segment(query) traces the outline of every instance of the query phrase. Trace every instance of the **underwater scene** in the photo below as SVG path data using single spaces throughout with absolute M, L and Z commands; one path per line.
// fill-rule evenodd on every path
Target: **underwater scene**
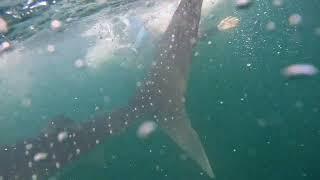
M 320 180 L 320 21 L 320 0 L 93 0 L 0 0 L 0 180 L 180 180 Z

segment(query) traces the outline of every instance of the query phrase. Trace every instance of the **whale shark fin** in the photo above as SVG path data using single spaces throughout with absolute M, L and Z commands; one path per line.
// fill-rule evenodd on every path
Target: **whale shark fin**
M 190 121 L 186 112 L 184 108 L 183 110 L 174 113 L 173 118 L 166 120 L 158 121 L 159 126 L 163 129 L 163 130 L 181 149 L 187 153 L 187 156 L 194 160 L 211 178 L 214 178 L 214 174 L 205 151 L 199 137 L 197 133 L 192 127 Z

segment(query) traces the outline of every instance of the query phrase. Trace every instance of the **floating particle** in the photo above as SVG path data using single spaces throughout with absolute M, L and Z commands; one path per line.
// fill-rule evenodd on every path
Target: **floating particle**
M 28 144 L 24 147 L 28 150 L 32 149 L 33 145 L 32 144 Z
M 188 156 L 185 154 L 183 153 L 179 155 L 179 158 L 184 161 L 188 159 Z
M 250 0 L 236 0 L 236 4 L 237 8 L 242 8 L 240 9 L 244 8 L 248 8 L 252 3 L 252 1 Z
M 276 29 L 276 25 L 273 21 L 269 21 L 266 25 L 266 30 L 269 31 L 274 31 Z
M 64 131 L 62 132 L 60 132 L 57 136 L 58 141 L 61 142 L 65 140 L 68 136 L 68 133 Z
M 109 0 L 96 0 L 96 3 L 100 5 L 103 4 L 104 4 Z
M 267 125 L 267 123 L 265 119 L 257 119 L 257 123 L 259 127 L 260 125 L 260 127 L 265 128 Z
M 293 64 L 283 69 L 282 74 L 283 72 L 283 75 L 289 78 L 291 77 L 304 76 L 312 76 L 316 75 L 319 71 L 314 65 L 308 64 Z
M 302 19 L 301 15 L 297 14 L 294 14 L 290 15 L 288 20 L 290 25 L 292 26 L 296 26 L 300 24 L 301 24 L 302 20 Z
M 146 1 L 145 6 L 148 7 L 152 7 L 150 6 L 154 5 L 154 3 L 149 1 Z
M 73 19 L 69 17 L 69 18 L 66 19 L 66 22 L 71 22 Z
M 1 17 L 0 18 L 0 33 L 7 33 L 9 28 L 8 27 L 7 21 Z
M 145 67 L 141 64 L 140 64 L 136 67 L 139 69 L 143 69 Z
M 315 35 L 320 36 L 320 27 L 317 27 L 315 30 Z
M 60 31 L 62 27 L 62 22 L 58 20 L 53 20 L 51 23 L 51 29 L 54 31 Z
M 294 104 L 295 107 L 300 109 L 303 108 L 304 104 L 302 101 L 296 101 L 295 106 Z
M 58 162 L 56 162 L 56 168 L 60 168 L 60 163 Z
M 85 61 L 84 61 L 80 59 L 79 59 L 74 62 L 74 66 L 79 69 L 82 68 L 84 68 L 86 65 Z
M 157 170 L 155 171 L 160 171 L 160 166 L 158 165 L 156 165 L 155 169 Z M 1 179 L 0 178 L 0 180 L 1 180 Z
M 229 16 L 227 17 L 220 21 L 220 22 L 217 26 L 218 30 L 221 31 L 225 31 L 233 29 L 239 26 L 240 24 L 240 20 L 236 17 Z
M 142 82 L 138 81 L 136 84 L 137 87 L 141 87 L 142 86 Z
M 273 0 L 272 4 L 277 7 L 281 7 L 284 3 L 284 1 L 282 0 Z
M 195 38 L 191 38 L 190 41 L 191 44 L 195 44 L 197 41 Z
M 35 162 L 42 161 L 40 160 L 45 160 L 47 158 L 48 154 L 43 152 L 39 152 L 41 153 L 37 153 L 33 156 L 35 157 L 33 158 Z
M 105 103 L 110 103 L 111 99 L 110 96 L 104 96 L 103 99 Z
M 147 138 L 150 134 L 154 132 L 157 126 L 155 122 L 151 121 L 147 121 L 143 123 L 139 126 L 137 133 L 137 136 L 140 138 Z
M 47 51 L 51 53 L 55 52 L 55 46 L 50 44 L 47 46 Z
M 37 175 L 35 174 L 32 175 L 32 180 L 37 180 Z
M 212 43 L 212 41 L 208 41 L 208 45 L 211 45 Z
M 248 156 L 252 157 L 256 157 L 257 155 L 257 150 L 254 148 L 248 148 L 247 152 L 248 154 Z
M 29 98 L 23 98 L 21 101 L 21 105 L 24 107 L 30 107 L 32 103 L 32 100 Z

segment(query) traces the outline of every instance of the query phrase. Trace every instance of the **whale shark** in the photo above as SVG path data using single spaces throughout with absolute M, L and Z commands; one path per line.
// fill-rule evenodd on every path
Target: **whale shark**
M 70 163 L 81 158 L 81 155 L 86 154 L 92 150 L 99 144 L 114 136 L 119 135 L 124 132 L 136 121 L 144 117 L 154 120 L 163 131 L 192 159 L 207 173 L 209 177 L 213 178 L 214 174 L 207 156 L 198 134 L 193 128 L 185 107 L 186 101 L 185 95 L 188 83 L 188 77 L 192 60 L 192 50 L 195 46 L 197 42 L 200 17 L 202 4 L 203 0 L 181 0 L 171 19 L 167 29 L 158 44 L 157 58 L 154 61 L 141 86 L 137 87 L 136 94 L 131 98 L 126 106 L 122 107 L 80 123 L 62 115 L 54 118 L 50 121 L 48 126 L 41 131 L 38 136 L 18 141 L 14 144 L 1 146 L 0 151 L 0 180 L 21 179 L 46 179 L 53 176 Z

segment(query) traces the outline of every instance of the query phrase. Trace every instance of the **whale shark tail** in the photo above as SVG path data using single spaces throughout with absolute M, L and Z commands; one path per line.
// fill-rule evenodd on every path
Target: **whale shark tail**
M 189 119 L 187 114 L 185 110 L 181 110 L 183 111 L 177 112 L 173 115 L 174 118 L 167 121 L 159 121 L 158 123 L 159 125 L 163 130 L 181 149 L 186 152 L 187 156 L 194 160 L 211 178 L 214 178 L 214 174 L 210 164 L 207 156 L 200 139 L 197 133 L 192 127 Z

